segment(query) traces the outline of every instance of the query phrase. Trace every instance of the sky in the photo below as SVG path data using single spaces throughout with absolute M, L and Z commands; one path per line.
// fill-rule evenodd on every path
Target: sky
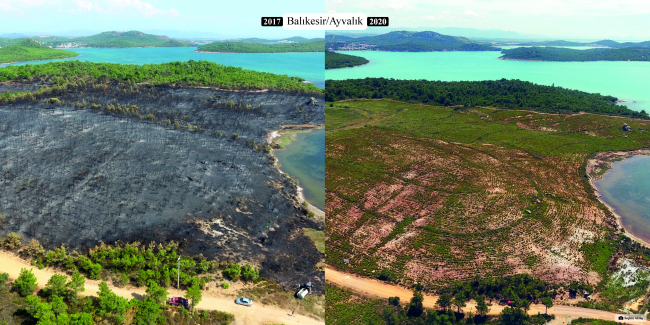
M 365 13 L 369 16 L 389 16 L 391 27 L 452 27 L 486 29 L 493 29 L 565 39 L 583 39 L 650 40 L 650 1 L 642 0 L 428 0 L 325 0 L 327 12 L 358 12 Z
M 325 4 L 323 0 L 282 0 L 278 1 L 256 0 L 187 0 L 181 1 L 159 0 L 0 0 L 0 34 L 23 33 L 29 36 L 42 35 L 62 35 L 68 33 L 88 35 L 105 31 L 123 31 L 136 30 L 145 32 L 152 31 L 175 33 L 181 35 L 199 33 L 186 33 L 194 31 L 214 34 L 225 38 L 234 37 L 247 37 L 280 38 L 295 36 L 312 37 L 323 37 L 324 31 L 286 31 L 280 27 L 261 27 L 261 16 L 281 16 L 286 13 L 324 13 Z

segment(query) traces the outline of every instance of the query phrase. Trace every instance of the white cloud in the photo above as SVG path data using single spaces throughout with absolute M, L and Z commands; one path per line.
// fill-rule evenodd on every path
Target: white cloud
M 80 9 L 83 11 L 92 11 L 93 7 L 93 5 L 92 3 L 88 1 L 81 0 L 76 2 L 79 9 Z
M 469 16 L 477 16 L 479 15 L 475 12 L 471 10 L 466 10 L 466 11 L 462 13 Z

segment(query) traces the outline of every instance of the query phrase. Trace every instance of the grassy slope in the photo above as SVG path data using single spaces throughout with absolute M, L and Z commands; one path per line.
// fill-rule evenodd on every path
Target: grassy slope
M 606 259 L 610 257 L 592 253 L 587 240 L 609 240 L 612 230 L 605 224 L 613 222 L 603 206 L 595 200 L 584 178 L 583 164 L 588 156 L 598 151 L 634 149 L 650 145 L 650 133 L 620 131 L 623 123 L 648 129 L 650 122 L 630 119 L 586 114 L 568 116 L 481 108 L 466 110 L 389 101 L 360 100 L 335 103 L 326 109 L 327 231 L 328 264 L 369 276 L 382 269 L 392 269 L 403 279 L 432 284 L 448 283 L 450 279 L 468 279 L 476 275 L 497 277 L 519 273 L 529 273 L 553 282 L 584 281 L 599 282 Z M 343 257 L 351 260 L 351 267 L 342 263 Z
M 0 48 L 0 64 L 18 62 L 40 60 L 60 59 L 78 56 L 78 54 L 74 52 L 48 48 L 50 47 L 45 47 L 34 41 L 30 40 L 26 40 L 16 44 Z

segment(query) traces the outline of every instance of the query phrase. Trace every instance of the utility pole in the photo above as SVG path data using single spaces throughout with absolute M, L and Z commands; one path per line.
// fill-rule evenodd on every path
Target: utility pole
M 177 289 L 179 289 L 180 285 L 180 264 L 181 256 L 179 256 L 177 260 L 178 264 L 177 272 L 178 276 L 177 285 Z

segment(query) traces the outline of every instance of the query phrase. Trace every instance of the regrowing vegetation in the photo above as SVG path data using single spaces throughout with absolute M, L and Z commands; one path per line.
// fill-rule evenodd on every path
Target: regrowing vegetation
M 521 47 L 502 51 L 503 55 L 500 59 L 513 60 L 526 60 L 549 61 L 650 61 L 650 48 L 629 48 L 607 49 L 596 49 L 580 50 L 563 48 L 547 47 Z
M 301 42 L 291 43 L 269 44 L 242 42 L 215 42 L 208 44 L 199 46 L 198 51 L 213 52 L 245 53 L 272 53 L 295 52 L 324 52 L 325 47 L 323 41 L 316 41 L 314 42 Z
M 150 280 L 165 286 L 173 275 L 173 253 L 158 247 L 149 251 L 118 243 L 149 242 L 178 243 L 183 256 L 198 257 L 182 278 L 185 283 L 215 267 L 206 261 L 227 261 L 226 269 L 240 269 L 242 277 L 252 281 L 257 275 L 276 282 L 278 288 L 293 289 L 296 283 L 311 281 L 315 285 L 314 296 L 322 294 L 323 276 L 319 266 L 324 256 L 305 233 L 304 228 L 324 231 L 323 222 L 311 217 L 299 201 L 297 183 L 280 172 L 267 139 L 270 133 L 286 125 L 324 124 L 323 97 L 315 87 L 301 84 L 300 79 L 227 67 L 212 63 L 194 61 L 142 66 L 69 61 L 65 62 L 9 67 L 0 70 L 0 104 L 0 194 L 5 200 L 0 207 L 0 243 L 6 249 L 16 249 L 36 238 L 46 252 L 35 257 L 35 266 L 56 265 L 70 270 L 75 268 L 92 278 L 103 277 L 106 270 L 111 279 L 145 285 Z M 62 245 L 79 253 L 67 254 L 54 250 Z M 85 248 L 110 244 L 87 252 Z
M 358 80 L 328 80 L 327 84 L 326 101 L 333 101 L 359 98 L 380 99 L 384 98 L 410 102 L 453 107 L 491 107 L 503 109 L 519 109 L 550 113 L 577 113 L 581 112 L 649 119 L 650 117 L 645 111 L 638 112 L 621 105 L 616 105 L 618 98 L 611 96 L 589 93 L 560 87 L 539 85 L 527 81 L 502 79 L 491 81 L 463 81 L 455 82 L 412 80 L 396 80 L 381 78 L 367 78 Z
M 70 51 L 60 50 L 54 49 L 44 46 L 37 42 L 31 39 L 28 39 L 18 43 L 0 48 L 0 64 L 11 63 L 15 62 L 28 61 L 59 59 L 68 58 L 78 56 L 78 54 Z
M 35 65 L 11 66 L 0 69 L 0 82 L 11 80 L 22 81 L 37 81 L 46 82 L 50 84 L 75 86 L 68 81 L 81 78 L 92 80 L 96 83 L 103 83 L 113 81 L 119 82 L 144 83 L 151 85 L 208 86 L 229 89 L 257 90 L 268 89 L 288 92 L 293 91 L 311 93 L 318 93 L 323 91 L 311 84 L 302 84 L 303 78 L 260 72 L 203 61 L 189 61 L 185 62 L 177 62 L 158 64 L 132 65 L 128 64 L 98 63 L 75 61 L 57 62 Z
M 586 160 L 599 151 L 626 151 L 650 146 L 649 120 L 600 115 L 621 112 L 628 116 L 648 118 L 645 112 L 638 113 L 613 104 L 616 98 L 511 80 L 476 82 L 442 82 L 365 79 L 326 82 L 326 134 L 327 263 L 339 269 L 440 294 L 456 295 L 461 287 L 466 298 L 482 295 L 498 304 L 508 300 L 537 303 L 550 296 L 557 305 L 569 299 L 582 306 L 615 311 L 644 312 L 648 307 L 648 274 L 641 271 L 626 273 L 625 263 L 650 266 L 650 251 L 627 237 L 607 208 L 596 199 L 585 172 Z M 632 131 L 623 131 L 624 122 L 632 127 Z M 448 285 L 457 279 L 458 285 Z
M 365 64 L 369 62 L 368 60 L 362 57 L 345 54 L 338 53 L 330 51 L 326 51 L 325 56 L 325 69 L 331 69 L 351 67 L 357 66 Z

